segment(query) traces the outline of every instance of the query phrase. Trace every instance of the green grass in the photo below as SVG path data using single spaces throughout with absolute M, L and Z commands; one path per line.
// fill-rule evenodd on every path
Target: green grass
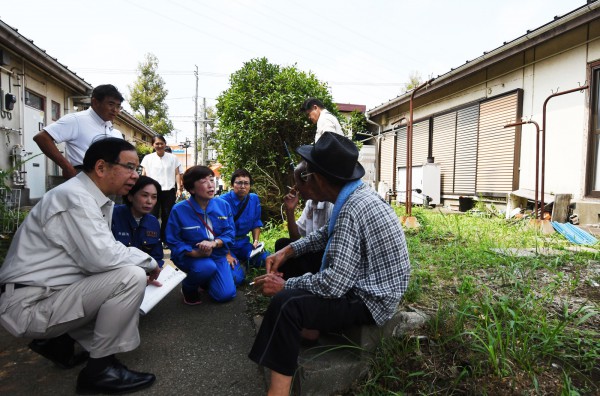
M 346 394 L 359 395 L 447 395 L 456 394 L 479 395 L 594 395 L 600 393 L 600 286 L 600 257 L 598 252 L 572 252 L 565 249 L 571 245 L 560 234 L 542 235 L 528 226 L 528 221 L 505 220 L 483 207 L 473 214 L 443 214 L 435 210 L 414 209 L 413 214 L 422 226 L 416 230 L 405 230 L 412 268 L 410 283 L 402 303 L 426 312 L 431 317 L 424 329 L 398 338 L 384 339 L 372 357 L 368 377 Z M 261 238 L 272 253 L 276 239 L 288 236 L 284 224 L 269 223 L 262 231 Z M 548 248 L 557 250 L 561 254 L 549 256 L 539 254 L 525 257 L 498 254 L 492 249 L 531 248 L 539 253 Z M 264 312 L 270 300 L 255 294 L 249 287 L 250 310 L 254 315 Z M 403 208 L 395 207 L 398 216 L 404 215 Z
M 597 252 L 571 252 L 564 249 L 569 245 L 560 234 L 542 235 L 527 226 L 527 222 L 509 221 L 493 216 L 483 216 L 444 214 L 435 211 L 415 210 L 413 214 L 422 226 L 416 230 L 406 230 L 412 269 L 411 280 L 403 303 L 427 312 L 431 318 L 426 328 L 398 339 L 384 340 L 373 358 L 369 377 L 351 393 L 364 395 L 387 394 L 579 394 L 597 394 L 600 390 L 600 320 L 598 313 L 600 306 L 600 290 L 592 285 L 597 281 L 600 265 Z M 560 250 L 560 255 L 523 257 L 497 254 L 492 248 L 527 248 Z

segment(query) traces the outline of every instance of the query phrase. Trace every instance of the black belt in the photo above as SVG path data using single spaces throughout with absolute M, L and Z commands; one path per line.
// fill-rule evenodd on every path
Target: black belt
M 17 283 L 14 284 L 14 289 L 18 289 L 30 286 L 30 285 L 21 284 Z M 0 286 L 0 293 L 4 293 L 7 285 L 3 284 L 1 285 Z

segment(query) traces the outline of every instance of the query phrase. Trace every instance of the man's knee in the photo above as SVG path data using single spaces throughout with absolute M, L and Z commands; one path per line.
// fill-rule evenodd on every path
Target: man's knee
M 294 307 L 301 297 L 303 297 L 312 294 L 308 292 L 300 289 L 284 289 L 272 297 L 271 302 L 269 306 L 270 309 L 275 309 L 278 311 L 284 310 L 288 310 Z
M 145 292 L 145 288 L 147 284 L 147 275 L 144 269 L 140 267 L 134 266 L 128 266 L 118 269 L 122 274 L 122 282 L 127 285 L 128 288 L 133 288 L 138 289 L 141 293 Z
M 289 238 L 281 238 L 275 241 L 275 251 L 281 250 L 282 249 L 291 243 L 291 239 Z

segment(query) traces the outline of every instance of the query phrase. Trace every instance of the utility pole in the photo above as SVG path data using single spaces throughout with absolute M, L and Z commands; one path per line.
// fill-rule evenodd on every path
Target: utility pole
M 208 142 L 207 129 L 207 124 L 206 103 L 206 99 L 207 98 L 203 97 L 202 124 L 202 163 L 203 165 L 207 165 L 208 161 L 208 150 L 207 146 Z
M 194 165 L 198 165 L 198 148 L 197 150 L 198 142 L 198 84 L 199 78 L 198 71 L 198 67 L 196 64 L 195 67 L 196 69 L 194 73 L 196 80 L 195 103 L 194 124 Z

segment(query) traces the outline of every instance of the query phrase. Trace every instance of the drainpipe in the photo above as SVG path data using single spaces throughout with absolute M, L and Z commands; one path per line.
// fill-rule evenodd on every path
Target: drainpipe
M 542 135 L 541 162 L 541 202 L 540 211 L 542 220 L 544 220 L 543 211 L 544 213 L 544 195 L 545 173 L 545 152 L 546 130 L 546 110 L 548 101 L 552 98 L 558 96 L 578 91 L 582 91 L 589 88 L 589 85 L 585 85 L 577 88 L 551 94 L 544 102 L 543 107 Z
M 538 213 L 538 196 L 539 174 L 539 152 L 540 146 L 539 148 L 540 138 L 540 128 L 538 123 L 530 120 L 530 121 L 517 122 L 515 123 L 505 125 L 504 128 L 513 127 L 525 124 L 534 124 L 536 128 L 536 156 L 535 163 L 536 161 L 535 180 L 535 188 L 534 211 L 534 217 L 537 221 Z
M 409 119 L 407 129 L 407 165 L 406 169 L 407 174 L 406 181 L 406 206 L 407 216 L 410 217 L 412 212 L 412 152 L 413 118 L 413 104 L 415 93 L 419 90 L 431 83 L 434 79 L 433 78 L 420 85 L 413 90 L 410 96 L 409 109 Z
M 380 167 L 379 160 L 380 162 L 379 154 L 380 142 L 382 129 L 381 125 L 371 120 L 368 113 L 366 113 L 365 116 L 366 121 L 371 124 L 377 126 L 378 130 L 377 135 L 365 140 L 365 141 L 371 139 L 371 138 L 375 139 L 375 191 L 378 191 L 379 175 L 379 165 Z

